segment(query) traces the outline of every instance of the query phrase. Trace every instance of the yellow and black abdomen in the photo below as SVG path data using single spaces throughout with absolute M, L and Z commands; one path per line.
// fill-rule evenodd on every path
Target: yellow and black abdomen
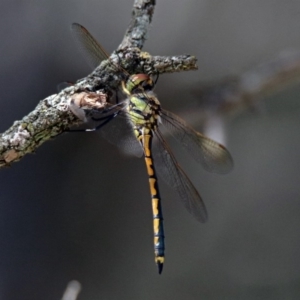
M 159 274 L 161 273 L 163 268 L 165 247 L 164 242 L 164 236 L 163 219 L 161 205 L 161 200 L 156 173 L 153 161 L 152 148 L 153 132 L 156 130 L 158 123 L 160 108 L 160 103 L 153 93 L 147 93 L 145 94 L 142 93 L 131 95 L 128 110 L 129 116 L 132 123 L 135 135 L 143 147 L 144 155 L 149 181 L 150 190 L 152 203 L 153 217 L 154 241 L 154 245 L 155 261 L 158 267 Z
M 155 261 L 158 267 L 159 274 L 161 273 L 163 268 L 165 247 L 164 242 L 164 237 L 163 218 L 161 206 L 161 199 L 159 191 L 155 168 L 153 163 L 153 159 L 151 150 L 151 146 L 153 135 L 152 131 L 144 128 L 144 132 L 141 137 L 142 143 L 144 150 L 144 154 L 147 170 L 149 181 L 150 190 L 152 203 L 153 217 L 154 241 L 154 245 Z

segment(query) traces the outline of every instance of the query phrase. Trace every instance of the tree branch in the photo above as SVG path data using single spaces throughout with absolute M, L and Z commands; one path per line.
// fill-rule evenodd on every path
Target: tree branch
M 132 20 L 118 49 L 112 54 L 108 60 L 104 60 L 91 74 L 77 81 L 74 85 L 67 88 L 57 94 L 52 95 L 40 101 L 35 109 L 20 121 L 15 121 L 11 127 L 0 136 L 0 168 L 8 165 L 19 160 L 27 154 L 33 152 L 46 141 L 62 133 L 71 127 L 83 122 L 70 109 L 70 103 L 74 102 L 78 107 L 86 110 L 103 109 L 109 103 L 112 89 L 114 90 L 118 88 L 122 79 L 119 71 L 112 67 L 112 64 L 121 65 L 129 74 L 138 73 L 159 74 L 197 69 L 195 56 L 186 55 L 166 57 L 157 56 L 153 57 L 148 53 L 141 51 L 146 38 L 147 30 L 152 18 L 155 4 L 155 0 L 135 0 L 133 8 Z

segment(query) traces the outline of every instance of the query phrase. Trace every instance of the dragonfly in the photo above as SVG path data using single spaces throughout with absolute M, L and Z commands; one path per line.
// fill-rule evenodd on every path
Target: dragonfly
M 123 77 L 121 88 L 127 99 L 115 104 L 111 104 L 101 112 L 98 118 L 94 117 L 93 120 L 104 121 L 99 125 L 86 131 L 98 130 L 102 136 L 125 151 L 140 157 L 144 157 L 149 182 L 152 205 L 154 240 L 154 254 L 159 274 L 162 272 L 165 259 L 165 250 L 163 218 L 160 193 L 158 183 L 157 173 L 164 179 L 166 183 L 178 193 L 187 211 L 199 221 L 204 223 L 207 219 L 207 212 L 201 196 L 179 164 L 163 136 L 163 128 L 167 129 L 170 133 L 189 154 L 208 171 L 223 174 L 228 173 L 233 167 L 233 160 L 228 150 L 222 145 L 214 141 L 195 130 L 179 117 L 171 112 L 162 108 L 159 100 L 153 91 L 155 83 L 151 75 L 145 74 L 130 74 L 120 66 L 115 63 L 111 62 L 112 66 L 121 72 Z M 92 67 L 97 67 L 105 59 L 109 60 L 109 56 L 103 48 L 88 31 L 81 24 L 73 23 L 71 29 L 76 42 Z

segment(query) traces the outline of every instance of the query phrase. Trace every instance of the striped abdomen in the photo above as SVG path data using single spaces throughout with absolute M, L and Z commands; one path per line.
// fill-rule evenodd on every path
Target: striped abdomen
M 156 129 L 158 124 L 160 109 L 160 104 L 158 100 L 154 95 L 154 94 L 150 92 L 146 94 L 135 94 L 130 96 L 130 100 L 128 108 L 128 112 L 132 123 L 135 135 L 141 144 L 143 149 L 149 180 L 150 190 L 152 202 L 154 237 L 154 245 L 155 261 L 158 267 L 159 274 L 162 270 L 164 261 L 164 252 L 165 248 L 164 243 L 164 239 L 163 220 L 161 208 L 161 200 L 159 192 L 157 179 L 151 150 L 151 145 L 153 137 L 153 133 Z
M 151 146 L 153 135 L 152 130 L 144 128 L 140 131 L 138 131 L 137 137 L 143 146 L 145 159 L 149 181 L 150 190 L 152 203 L 153 217 L 154 241 L 154 247 L 155 261 L 158 267 L 159 274 L 162 272 L 164 260 L 164 252 L 165 248 L 164 243 L 164 238 L 163 219 L 161 205 L 161 199 L 159 191 L 157 179 L 152 157 Z

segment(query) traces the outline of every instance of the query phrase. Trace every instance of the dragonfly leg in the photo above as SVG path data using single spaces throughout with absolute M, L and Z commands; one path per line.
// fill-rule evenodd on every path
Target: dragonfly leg
M 105 120 L 94 128 L 82 129 L 76 129 L 68 130 L 68 132 L 90 132 L 99 130 L 101 128 L 109 122 L 119 114 L 117 113 L 111 115 L 99 118 L 92 118 L 92 120 L 96 121 L 100 121 Z
M 156 78 L 154 82 L 154 85 L 156 85 L 158 81 L 159 77 L 159 72 L 156 73 Z
M 94 131 L 98 130 L 108 123 L 109 122 L 119 114 L 117 113 L 113 114 L 112 115 L 100 118 L 92 118 L 92 120 L 99 121 L 100 121 L 104 120 L 105 121 L 101 123 L 95 127 L 90 129 L 85 129 L 85 131 Z

